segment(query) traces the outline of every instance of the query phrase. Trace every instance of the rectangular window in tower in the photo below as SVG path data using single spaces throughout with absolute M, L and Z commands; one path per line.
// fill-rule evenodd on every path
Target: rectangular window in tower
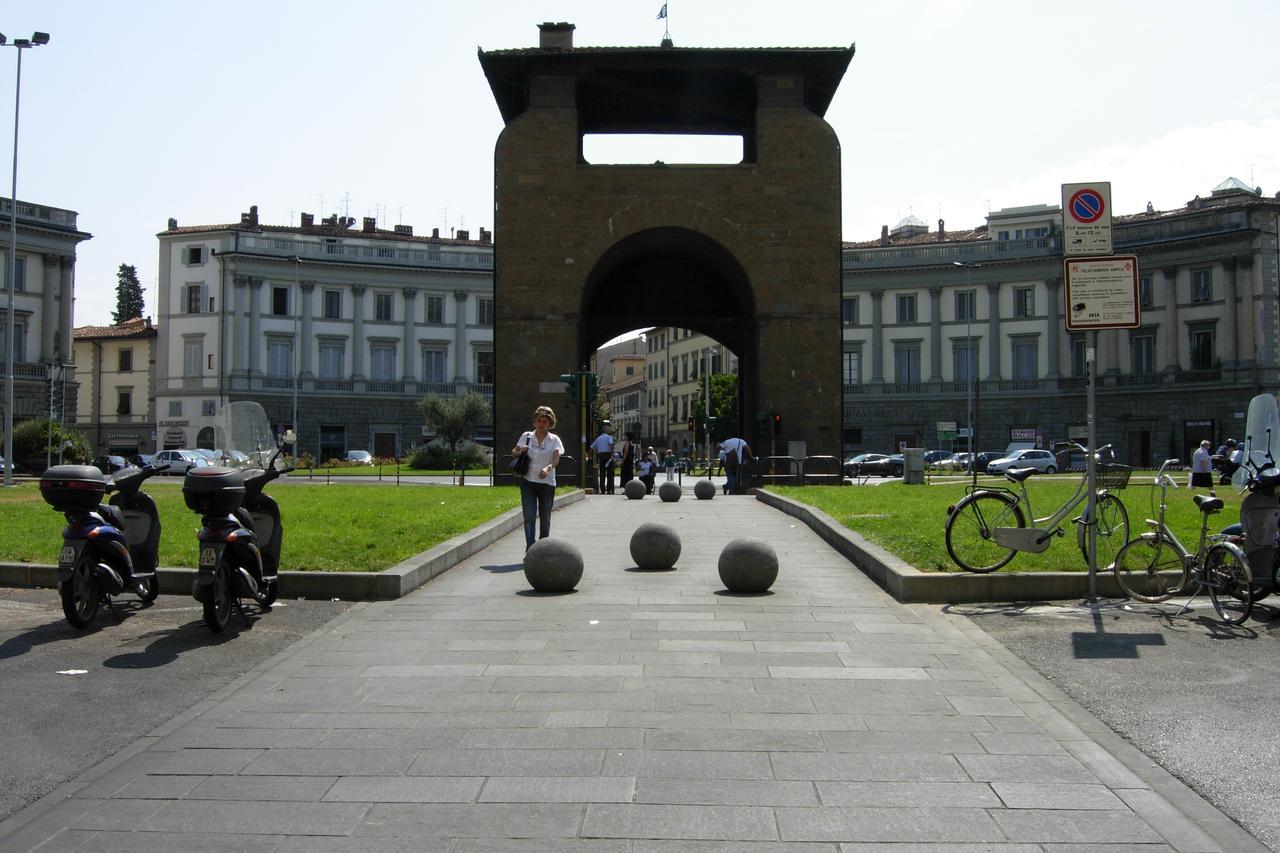
M 1034 287 L 1027 286 L 1014 288 L 1013 292 L 1014 302 L 1014 316 L 1018 318 L 1031 318 L 1035 315 L 1034 292 Z
M 897 324 L 914 324 L 916 321 L 916 294 L 901 294 L 896 297 L 897 315 Z
M 204 263 L 205 257 L 205 250 L 203 246 L 187 246 L 184 251 L 184 262 L 188 265 L 198 265 Z
M 118 353 L 118 364 L 117 366 L 118 372 L 125 373 L 132 372 L 132 348 L 122 348 Z
M 202 416 L 207 417 L 211 417 L 216 414 L 217 400 L 203 400 L 201 403 L 201 408 Z
M 1208 269 L 1200 269 L 1191 271 L 1191 302 L 1196 303 L 1206 303 L 1212 301 L 1212 271 Z
M 1030 382 L 1038 379 L 1038 339 L 1034 336 L 1011 338 L 1011 347 L 1013 380 L 1023 382 Z
M 895 381 L 900 384 L 915 384 L 920 382 L 920 359 L 921 351 L 919 342 L 895 342 L 894 347 Z
M 1132 341 L 1132 373 L 1136 375 L 1147 375 L 1155 373 L 1154 364 L 1154 336 L 1150 334 L 1134 334 Z
M 385 292 L 375 293 L 375 319 L 379 321 L 393 321 L 393 307 L 392 294 Z
M 323 319 L 339 319 L 341 316 L 341 292 L 337 290 L 326 289 L 323 293 Z
M 425 301 L 425 323 L 439 325 L 444 324 L 444 297 L 436 295 L 428 295 Z
M 963 290 L 955 292 L 955 315 L 957 321 L 971 321 L 976 319 L 976 292 L 972 290 Z
M 171 418 L 179 418 L 182 416 L 183 406 L 183 401 L 179 400 L 170 400 L 168 403 L 168 416 Z
M 842 384 L 848 386 L 861 384 L 861 352 L 856 350 L 842 352 Z
M 186 313 L 193 314 L 201 313 L 202 307 L 202 286 L 198 284 L 193 284 L 186 287 Z
M 322 341 L 319 345 L 319 378 L 326 380 L 338 380 L 343 377 L 344 345 L 341 341 Z
M 271 313 L 276 316 L 287 316 L 289 313 L 289 290 L 287 287 L 277 286 L 272 288 L 272 300 Z
M 132 388 L 121 388 L 117 390 L 117 403 L 116 414 L 119 415 L 127 416 L 132 414 Z
M 479 297 L 477 300 L 477 321 L 478 325 L 488 327 L 493 326 L 494 320 L 494 299 L 487 297 Z
M 446 352 L 442 349 L 426 349 L 424 353 L 423 381 L 427 383 L 445 383 L 445 364 Z
M 853 326 L 859 324 L 859 300 L 857 296 L 842 298 L 842 321 L 843 325 Z
M 371 381 L 384 383 L 394 381 L 395 376 L 396 349 L 394 344 L 371 344 Z
M 1152 277 L 1149 275 L 1141 275 L 1138 281 L 1138 292 L 1139 306 L 1142 308 L 1148 308 L 1152 307 Z
M 495 369 L 494 354 L 491 350 L 480 350 L 475 353 L 476 375 L 476 382 L 480 384 L 492 384 L 494 380 Z
M 268 376 L 274 378 L 286 378 L 293 376 L 293 352 L 291 339 L 277 338 L 269 338 L 267 342 L 268 370 Z
M 1195 325 L 1190 328 L 1190 361 L 1192 370 L 1210 370 L 1216 368 L 1216 362 L 1214 332 L 1212 325 Z
M 967 385 L 975 380 L 978 374 L 978 339 L 954 341 L 953 347 L 954 381 Z
M 184 377 L 199 377 L 202 373 L 202 368 L 204 359 L 202 338 L 184 340 Z

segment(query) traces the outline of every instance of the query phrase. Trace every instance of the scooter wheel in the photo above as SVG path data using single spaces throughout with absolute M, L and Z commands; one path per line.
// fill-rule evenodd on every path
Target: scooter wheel
M 95 619 L 99 606 L 101 594 L 95 574 L 96 562 L 88 556 L 83 556 L 76 565 L 70 578 L 58 584 L 64 614 L 69 624 L 78 629 L 83 629 L 89 626 Z
M 155 601 L 159 593 L 158 575 L 153 577 L 135 580 L 135 590 L 141 600 L 145 603 L 149 604 Z
M 214 568 L 213 579 L 206 599 L 203 604 L 204 619 L 208 628 L 215 633 L 221 633 L 227 626 L 230 620 L 233 607 L 233 580 L 229 566 L 224 559 Z

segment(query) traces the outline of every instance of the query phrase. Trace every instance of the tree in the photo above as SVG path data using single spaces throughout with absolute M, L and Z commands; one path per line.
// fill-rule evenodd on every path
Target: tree
M 428 395 L 420 404 L 427 426 L 435 432 L 437 436 L 449 446 L 453 459 L 458 460 L 457 448 L 459 444 L 473 435 L 476 426 L 487 422 L 490 417 L 490 405 L 486 398 L 474 392 L 468 392 L 459 397 L 435 395 Z M 458 481 L 459 485 L 465 485 L 465 460 Z
M 735 435 L 738 431 L 738 376 L 731 374 L 713 374 L 710 378 L 711 415 L 717 419 L 711 430 L 711 438 L 714 443 L 719 443 Z M 698 395 L 693 404 L 693 413 L 699 425 L 704 424 L 704 395 Z M 700 427 L 697 434 L 700 440 L 705 440 Z
M 132 265 L 121 264 L 118 269 L 117 276 L 117 297 L 116 308 L 112 316 L 114 324 L 119 324 L 131 319 L 142 318 L 144 309 L 144 296 L 142 287 L 138 279 L 136 267 Z

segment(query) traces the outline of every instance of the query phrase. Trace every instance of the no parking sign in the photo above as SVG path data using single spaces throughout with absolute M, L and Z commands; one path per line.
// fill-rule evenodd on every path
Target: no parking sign
M 1065 255 L 1110 255 L 1113 251 L 1111 224 L 1111 190 L 1109 181 L 1062 185 L 1062 202 L 1064 233 L 1063 247 Z

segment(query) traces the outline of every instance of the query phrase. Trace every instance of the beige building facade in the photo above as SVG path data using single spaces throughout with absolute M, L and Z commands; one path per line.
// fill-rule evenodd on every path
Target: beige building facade
M 156 451 L 157 420 L 154 408 L 154 387 L 158 331 L 149 317 L 133 319 L 117 325 L 77 327 L 74 331 L 74 362 L 77 393 L 75 428 L 85 434 L 96 455 L 113 454 L 127 457 Z

